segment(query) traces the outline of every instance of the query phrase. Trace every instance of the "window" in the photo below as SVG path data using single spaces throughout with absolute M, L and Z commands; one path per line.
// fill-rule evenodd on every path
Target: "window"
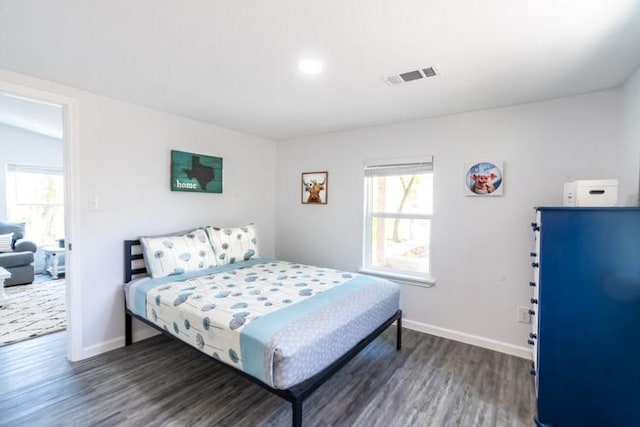
M 9 221 L 26 222 L 26 233 L 28 237 L 39 245 L 53 244 L 56 240 L 64 238 L 64 201 L 62 169 L 27 165 L 7 164 L 7 211 Z
M 433 185 L 432 158 L 414 163 L 374 164 L 365 166 L 365 218 L 363 270 L 375 273 L 424 281 L 430 280 L 430 243 L 431 221 L 433 209 Z

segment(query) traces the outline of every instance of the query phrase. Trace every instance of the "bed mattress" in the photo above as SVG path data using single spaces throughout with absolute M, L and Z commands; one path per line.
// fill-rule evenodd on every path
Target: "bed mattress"
M 236 264 L 218 267 L 195 273 L 188 273 L 156 279 L 142 278 L 125 284 L 125 299 L 129 310 L 205 353 L 253 376 L 276 389 L 288 389 L 315 375 L 337 359 L 397 312 L 399 305 L 399 286 L 392 282 L 368 276 L 277 260 L 254 259 Z

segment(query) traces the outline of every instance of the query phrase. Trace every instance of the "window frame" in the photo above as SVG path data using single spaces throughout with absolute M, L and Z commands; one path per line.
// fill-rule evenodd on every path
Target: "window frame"
M 7 162 L 5 167 L 6 193 L 5 197 L 6 209 L 6 218 L 11 221 L 14 220 L 15 210 L 16 207 L 54 207 L 61 208 L 64 216 L 65 207 L 64 198 L 64 175 L 62 167 L 37 165 L 16 163 Z M 14 174 L 25 173 L 40 174 L 45 175 L 58 176 L 62 177 L 62 199 L 59 203 L 49 202 L 25 202 L 19 200 L 18 192 L 19 181 L 16 175 L 10 179 L 8 175 L 12 173 Z M 55 240 L 50 242 L 38 242 L 38 245 L 56 244 Z M 8 185 L 11 180 L 14 188 L 10 190 Z
M 431 214 L 407 213 L 375 212 L 373 208 L 374 194 L 374 176 L 393 176 L 429 174 L 433 175 L 433 156 L 419 158 L 371 161 L 365 163 L 364 172 L 364 216 L 363 239 L 362 267 L 359 271 L 363 273 L 387 278 L 406 283 L 421 286 L 431 287 L 435 282 L 431 274 L 431 245 L 430 232 L 427 243 L 428 249 L 428 268 L 426 272 L 421 272 L 401 269 L 374 267 L 372 261 L 373 257 L 372 248 L 373 233 L 372 226 L 374 218 L 385 219 L 401 219 L 428 220 L 430 229 L 433 217 L 433 208 Z M 376 171 L 383 171 L 378 175 Z M 433 186 L 431 190 L 433 196 Z

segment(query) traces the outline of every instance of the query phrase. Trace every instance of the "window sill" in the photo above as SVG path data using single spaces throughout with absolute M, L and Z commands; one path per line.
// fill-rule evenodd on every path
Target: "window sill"
M 357 271 L 362 274 L 374 276 L 383 278 L 391 280 L 397 282 L 410 285 L 427 288 L 432 288 L 435 284 L 435 279 L 430 276 L 426 277 L 420 277 L 405 275 L 397 273 L 386 272 L 374 270 L 365 269 L 361 269 Z

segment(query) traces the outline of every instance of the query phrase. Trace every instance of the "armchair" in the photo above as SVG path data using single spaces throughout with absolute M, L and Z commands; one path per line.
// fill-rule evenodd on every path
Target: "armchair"
M 5 280 L 5 287 L 14 285 L 27 284 L 32 283 L 34 279 L 34 254 L 37 250 L 37 246 L 34 242 L 24 239 L 25 223 L 8 222 L 0 221 L 0 234 L 4 234 L 13 233 L 13 240 L 12 244 L 13 252 L 0 253 L 0 266 L 11 272 L 11 277 Z

